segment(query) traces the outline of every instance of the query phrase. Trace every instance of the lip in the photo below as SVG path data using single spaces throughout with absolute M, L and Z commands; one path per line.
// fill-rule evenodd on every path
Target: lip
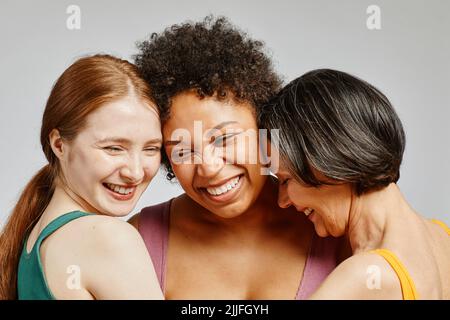
M 134 196 L 136 192 L 137 188 L 137 185 L 130 186 L 130 185 L 126 188 L 133 188 L 132 192 L 126 195 L 119 194 L 111 190 L 104 185 L 103 186 L 110 195 L 115 199 L 121 201 L 127 201 L 131 200 Z M 119 185 L 124 187 L 126 187 L 123 185 Z
M 234 188 L 227 192 L 220 195 L 212 195 L 207 192 L 206 188 L 200 188 L 200 190 L 204 197 L 208 199 L 217 203 L 222 203 L 228 202 L 237 196 L 242 186 L 245 175 L 241 174 L 223 181 L 222 184 L 224 184 L 224 183 L 237 177 L 240 177 L 238 182 Z M 214 186 L 220 186 L 221 184 L 217 184 Z M 208 188 L 213 186 L 211 185 L 212 186 L 208 186 Z
M 102 183 L 105 184 L 113 184 L 121 187 L 128 188 L 134 188 L 138 186 L 139 184 L 140 183 L 134 184 L 121 184 L 106 182 Z
M 303 208 L 296 207 L 296 210 L 299 212 L 304 213 L 304 211 L 309 207 L 301 207 Z
M 314 210 L 312 213 L 307 216 L 307 217 L 310 221 L 314 223 L 314 220 L 313 219 L 315 215 L 315 214 Z
M 214 188 L 220 186 L 221 186 L 227 182 L 237 177 L 243 176 L 243 174 L 239 174 L 234 176 L 233 177 L 227 178 L 213 184 L 209 184 L 205 186 L 206 185 L 200 186 L 198 187 L 202 189 L 210 188 Z

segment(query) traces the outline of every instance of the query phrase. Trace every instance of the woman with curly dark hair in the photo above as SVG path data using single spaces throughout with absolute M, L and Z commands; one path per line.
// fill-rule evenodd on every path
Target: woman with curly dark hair
M 151 87 L 161 115 L 165 152 L 162 157 L 170 179 L 176 178 L 186 193 L 165 203 L 145 208 L 129 221 L 137 227 L 143 237 L 151 256 L 163 290 L 167 299 L 300 299 L 308 297 L 337 264 L 340 240 L 316 237 L 312 225 L 305 217 L 277 207 L 277 183 L 264 173 L 264 164 L 261 158 L 251 161 L 252 157 L 259 153 L 259 144 L 256 135 L 248 134 L 258 131 L 256 116 L 258 109 L 279 91 L 281 82 L 263 48 L 263 44 L 250 38 L 234 27 L 224 18 L 207 18 L 201 22 L 175 25 L 139 44 L 140 53 L 135 57 L 136 64 Z

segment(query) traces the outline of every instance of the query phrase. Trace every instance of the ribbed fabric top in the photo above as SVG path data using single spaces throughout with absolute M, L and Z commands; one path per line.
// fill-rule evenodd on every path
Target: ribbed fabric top
M 155 270 L 163 293 L 165 293 L 166 262 L 169 230 L 169 224 L 170 208 L 172 200 L 142 209 L 139 220 L 139 231 L 144 240 L 154 265 Z M 322 238 L 314 234 L 304 270 L 302 279 L 299 285 L 295 299 L 299 300 L 306 299 L 314 292 L 328 275 L 334 270 L 337 265 L 336 252 L 338 240 L 332 237 L 326 238 Z
M 42 264 L 41 262 L 40 249 L 42 243 L 47 237 L 66 224 L 74 220 L 92 214 L 79 211 L 73 211 L 60 216 L 48 224 L 39 235 L 32 249 L 28 254 L 27 247 L 28 235 L 24 240 L 23 248 L 19 262 L 18 273 L 18 280 L 17 284 L 19 300 L 56 300 L 48 286 Z

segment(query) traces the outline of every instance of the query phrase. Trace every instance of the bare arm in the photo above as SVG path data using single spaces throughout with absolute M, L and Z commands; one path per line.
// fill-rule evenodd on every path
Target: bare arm
M 108 221 L 104 221 L 97 224 L 95 232 L 93 234 L 95 246 L 90 250 L 90 266 L 86 276 L 86 287 L 96 299 L 163 299 L 163 295 L 150 257 L 146 248 L 144 242 L 138 232 L 130 224 L 116 219 L 112 219 L 108 217 Z
M 365 299 L 369 300 L 386 299 L 402 299 L 402 293 L 399 281 L 395 273 L 384 259 L 374 254 L 365 253 L 348 258 L 337 267 L 325 280 L 316 292 L 311 295 L 310 299 L 317 300 L 350 300 Z

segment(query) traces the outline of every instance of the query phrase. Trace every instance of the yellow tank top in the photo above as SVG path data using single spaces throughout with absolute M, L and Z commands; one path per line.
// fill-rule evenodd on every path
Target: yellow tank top
M 406 268 L 392 251 L 385 249 L 378 249 L 370 251 L 377 254 L 378 254 L 384 258 L 390 265 L 396 273 L 399 279 L 402 291 L 403 300 L 414 300 L 418 299 L 418 294 L 414 283 Z
M 443 231 L 446 231 L 449 236 L 450 234 L 450 229 L 445 223 L 441 221 L 436 219 L 432 219 L 431 221 L 436 224 L 440 226 L 445 230 Z
M 413 280 L 405 267 L 398 258 L 392 251 L 385 249 L 378 249 L 370 251 L 380 255 L 389 263 L 396 273 L 399 279 L 402 291 L 403 300 L 415 300 L 419 298 L 419 296 Z M 434 219 L 433 218 L 432 222 L 440 225 L 450 236 L 450 230 L 444 222 Z

